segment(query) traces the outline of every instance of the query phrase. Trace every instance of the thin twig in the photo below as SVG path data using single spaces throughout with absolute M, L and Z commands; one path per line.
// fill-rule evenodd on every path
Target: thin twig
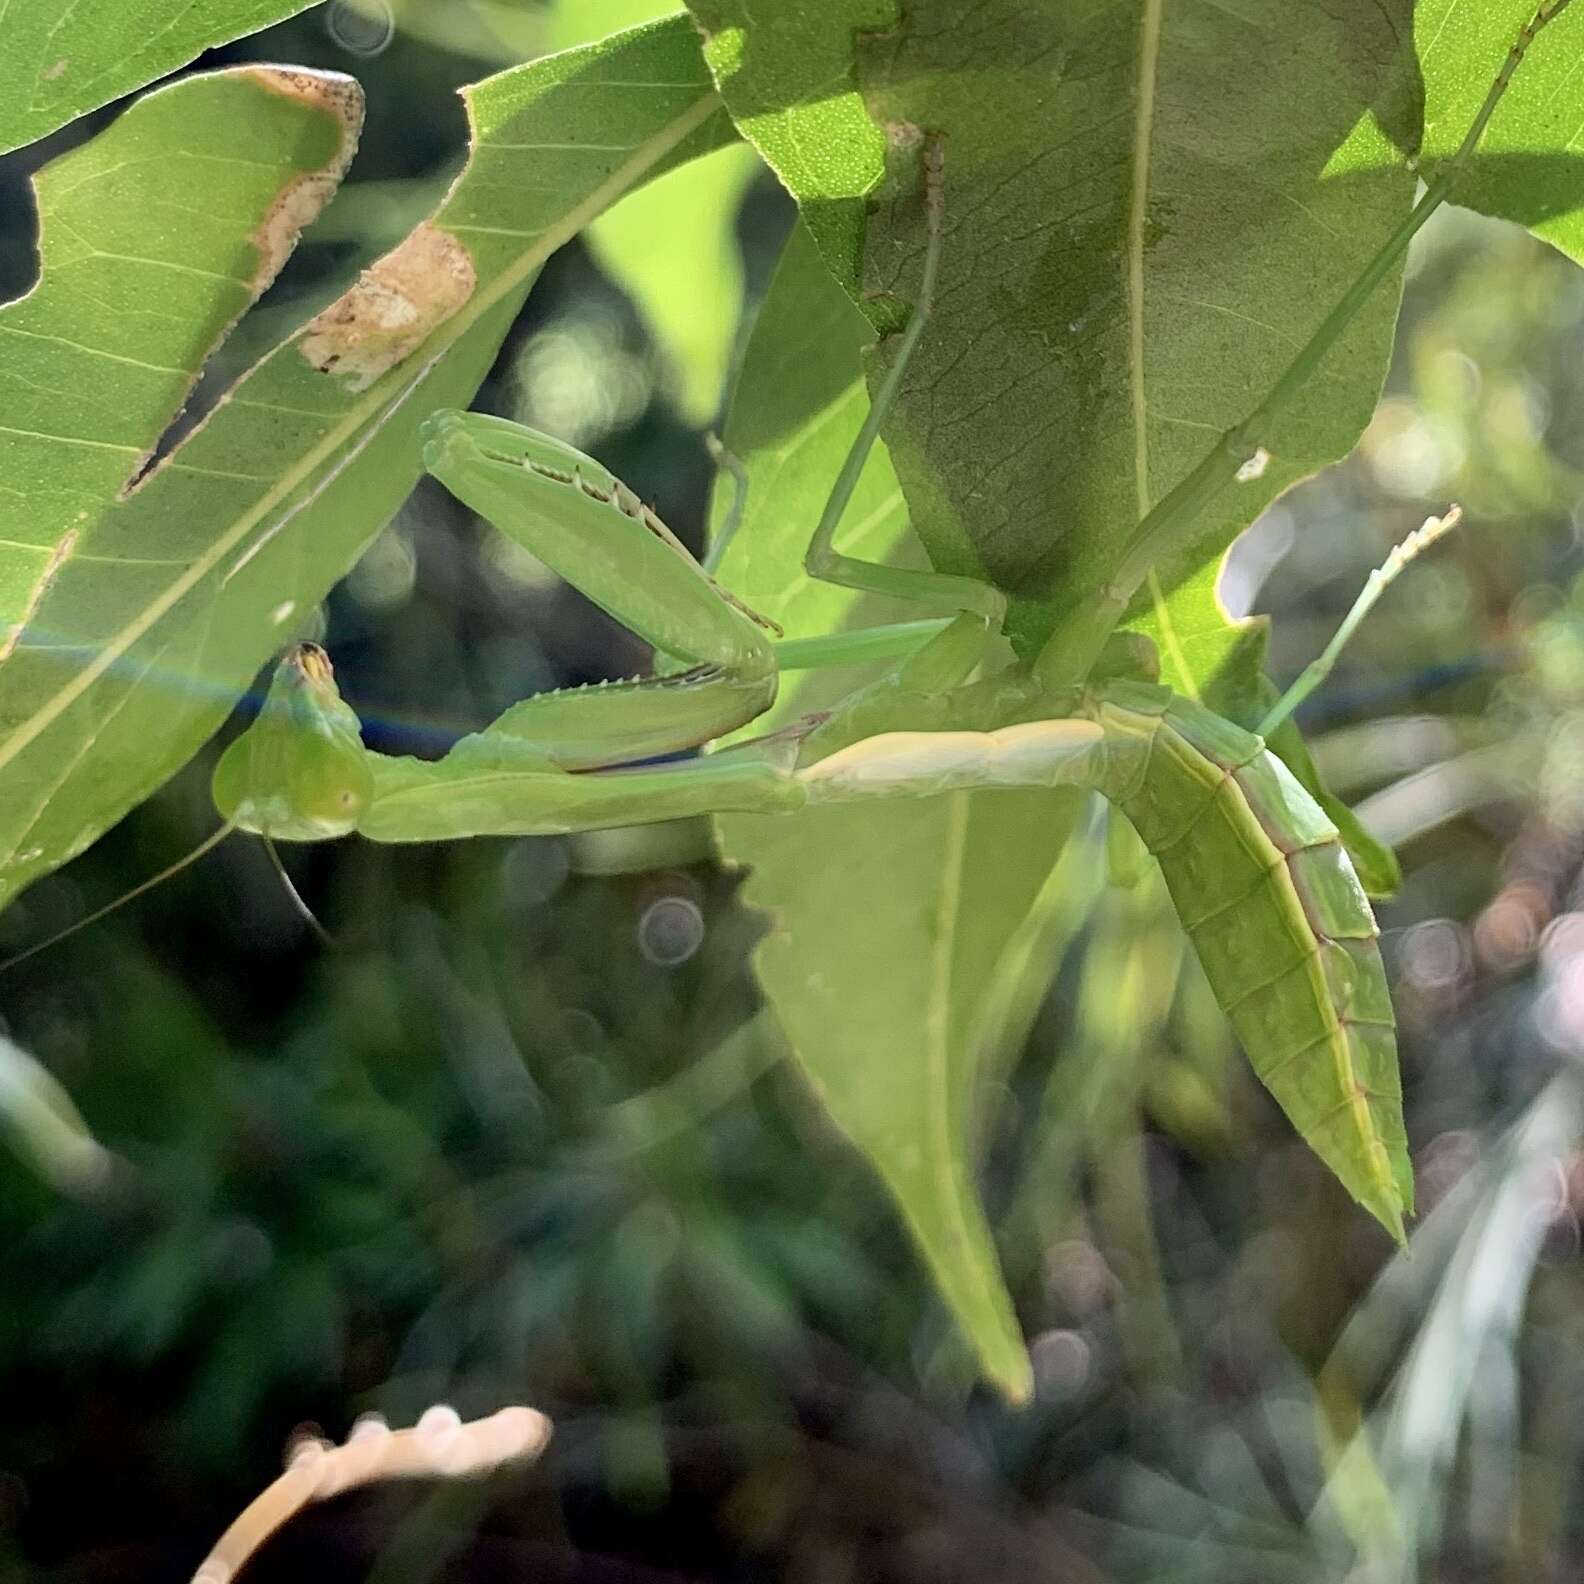
M 1394 548 L 1383 564 L 1369 575 L 1367 582 L 1321 655 L 1310 663 L 1260 722 L 1257 733 L 1267 738 L 1311 695 L 1330 673 L 1346 644 L 1386 589 L 1414 558 L 1461 523 L 1462 508 L 1454 504 L 1442 517 L 1431 517 Z
M 1052 691 L 1084 682 L 1109 636 L 1125 614 L 1150 572 L 1162 562 L 1186 550 L 1200 531 L 1198 518 L 1210 501 L 1235 480 L 1256 478 L 1270 457 L 1267 447 L 1273 422 L 1316 372 L 1370 296 L 1401 260 L 1411 240 L 1451 193 L 1482 138 L 1487 125 L 1538 34 L 1565 11 L 1572 0 L 1546 0 L 1520 30 L 1458 150 L 1442 162 L 1416 205 L 1368 264 L 1252 412 L 1226 432 L 1195 468 L 1154 504 L 1130 535 L 1119 565 L 1049 642 L 1035 664 L 1041 682 Z
M 453 1409 L 438 1405 L 427 1410 L 413 1428 L 394 1432 L 375 1414 L 357 1421 L 346 1443 L 338 1447 L 317 1439 L 304 1439 L 291 1450 L 287 1469 L 234 1520 L 193 1576 L 192 1584 L 229 1584 L 259 1547 L 277 1530 L 307 1506 L 361 1486 L 402 1478 L 457 1478 L 484 1475 L 505 1464 L 538 1458 L 553 1430 L 548 1417 L 523 1405 L 505 1408 L 484 1419 L 463 1424 Z

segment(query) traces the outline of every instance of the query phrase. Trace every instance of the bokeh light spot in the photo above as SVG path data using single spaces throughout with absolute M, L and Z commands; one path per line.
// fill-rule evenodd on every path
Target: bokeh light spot
M 327 9 L 325 17 L 326 31 L 337 46 L 351 54 L 367 57 L 379 55 L 390 45 L 395 33 L 394 17 L 386 0 L 335 0 Z
M 1078 1331 L 1060 1329 L 1044 1332 L 1031 1340 L 1029 1350 L 1037 1390 L 1042 1396 L 1071 1397 L 1081 1391 L 1088 1382 L 1092 1367 L 1092 1347 Z
M 696 903 L 687 897 L 668 896 L 657 899 L 646 908 L 638 920 L 637 935 L 640 950 L 650 962 L 667 967 L 679 965 L 694 956 L 704 940 L 706 929 L 702 912 Z

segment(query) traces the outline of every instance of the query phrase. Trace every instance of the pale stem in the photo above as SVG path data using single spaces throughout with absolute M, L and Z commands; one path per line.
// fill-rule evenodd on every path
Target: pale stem
M 1388 587 L 1412 560 L 1459 524 L 1462 518 L 1461 506 L 1453 505 L 1443 517 L 1431 517 L 1393 549 L 1383 564 L 1369 575 L 1364 587 L 1322 653 L 1309 664 L 1256 727 L 1259 735 L 1268 738 L 1315 690 L 1330 673 L 1346 644 Z
M 536 1459 L 549 1440 L 552 1427 L 547 1416 L 524 1406 L 507 1407 L 484 1419 L 463 1423 L 451 1408 L 438 1406 L 428 1409 L 413 1428 L 393 1432 L 377 1415 L 360 1419 L 345 1444 L 338 1447 L 319 1440 L 304 1440 L 293 1449 L 287 1469 L 236 1518 L 193 1576 L 192 1584 L 229 1584 L 258 1548 L 279 1528 L 307 1506 L 361 1486 L 402 1478 L 455 1478 L 483 1476 L 506 1463 Z

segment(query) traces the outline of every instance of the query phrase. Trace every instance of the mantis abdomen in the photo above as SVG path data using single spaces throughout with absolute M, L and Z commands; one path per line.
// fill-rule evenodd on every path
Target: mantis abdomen
M 1295 1125 L 1353 1195 L 1401 1239 L 1403 1213 L 1412 1211 L 1412 1180 L 1401 1108 L 1394 1019 L 1372 911 L 1336 830 L 1304 789 L 1258 737 L 1161 688 L 1119 683 L 1093 693 L 1082 712 L 1102 729 L 1081 777 L 1124 811 L 1160 864 L 1178 914 L 1217 996 L 1264 1083 Z
M 1262 1079 L 1297 1128 L 1353 1195 L 1401 1240 L 1403 1217 L 1412 1207 L 1412 1177 L 1402 1116 L 1393 1014 L 1373 914 L 1336 829 L 1306 790 L 1256 736 L 1160 687 L 1118 681 L 1065 700 L 1066 719 L 1026 718 L 1057 703 L 1057 698 L 964 689 L 942 698 L 890 701 L 914 729 L 879 733 L 839 747 L 799 772 L 811 802 L 935 794 L 995 787 L 1076 785 L 1096 790 L 1125 813 L 1161 866 L 1172 900 L 1213 988 Z M 1016 723 L 988 731 L 955 729 L 978 713 L 1012 713 Z

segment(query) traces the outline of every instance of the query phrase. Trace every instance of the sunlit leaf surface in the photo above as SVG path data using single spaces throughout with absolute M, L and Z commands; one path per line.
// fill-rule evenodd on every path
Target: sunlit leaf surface
M 886 433 L 930 558 L 944 570 L 983 572 L 1015 595 L 1013 631 L 1025 648 L 1041 639 L 1110 570 L 1131 527 L 1257 400 L 1406 210 L 1414 181 L 1403 160 L 1419 131 L 1416 86 L 1406 51 L 1408 9 L 1352 0 L 1340 6 L 1267 0 L 1249 8 L 990 3 L 923 0 L 896 27 L 858 33 L 843 72 L 878 126 L 930 128 L 946 137 L 946 248 L 936 315 Z M 710 2 L 697 6 L 724 96 L 805 206 L 850 212 L 855 173 L 838 163 L 830 187 L 816 152 L 834 147 L 853 98 L 790 81 L 777 48 L 801 7 Z M 1204 518 L 1201 538 L 1223 544 L 1285 486 L 1353 445 L 1377 396 L 1390 344 L 1394 294 L 1384 289 L 1337 353 L 1320 388 L 1268 438 L 1275 459 L 1259 482 L 1227 489 Z M 913 301 L 922 259 L 922 218 L 911 154 L 896 159 L 902 199 L 882 202 L 871 221 L 854 293 Z M 1186 652 L 1196 639 L 1156 623 L 1173 681 L 1208 658 Z M 875 29 L 872 4 L 843 6 L 847 25 Z M 881 149 L 870 144 L 869 188 L 882 180 Z
M 123 441 L 112 401 L 76 419 L 77 393 L 14 387 L 4 422 L 24 445 L 52 446 L 45 510 L 7 516 L 8 553 L 28 558 L 26 595 L 9 617 L 26 623 L 0 665 L 0 900 L 77 851 L 180 766 L 220 722 L 236 696 L 395 509 L 420 471 L 415 428 L 436 405 L 466 405 L 543 260 L 619 196 L 678 161 L 706 152 L 730 133 L 684 17 L 491 77 L 466 94 L 475 139 L 470 162 L 438 213 L 250 372 L 202 427 L 136 484 L 145 444 Z M 163 311 L 163 279 L 150 280 L 147 260 L 114 249 L 111 297 L 135 318 Z M 35 330 L 73 340 L 67 318 Z M 206 120 L 191 132 L 213 144 L 215 127 Z M 142 209 L 148 198 L 133 190 L 127 204 Z M 56 290 L 47 274 L 35 297 Z M 158 163 L 144 168 L 158 191 Z
M 72 0 L 9 0 L 0 12 L 0 153 L 45 136 L 81 114 L 140 87 L 194 59 L 203 50 L 256 31 L 310 8 L 319 0 Z

